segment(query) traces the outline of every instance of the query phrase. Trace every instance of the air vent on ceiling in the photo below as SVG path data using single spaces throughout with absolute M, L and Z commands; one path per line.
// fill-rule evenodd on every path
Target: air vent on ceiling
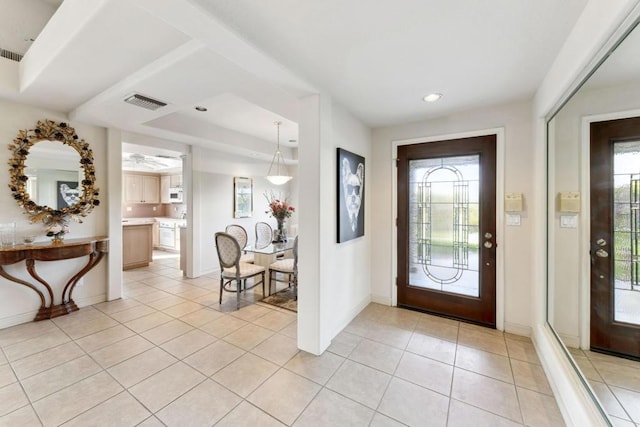
M 156 110 L 167 105 L 166 103 L 138 94 L 133 94 L 125 99 L 124 102 L 143 108 L 155 111 Z
M 23 56 L 21 54 L 1 48 L 0 49 L 0 56 L 11 60 L 16 62 L 20 62 Z

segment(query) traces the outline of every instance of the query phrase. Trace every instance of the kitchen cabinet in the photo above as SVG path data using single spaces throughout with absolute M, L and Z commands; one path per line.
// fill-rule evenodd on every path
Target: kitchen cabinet
M 160 177 L 160 193 L 161 203 L 166 204 L 171 203 L 170 196 L 170 186 L 171 178 L 169 175 L 165 175 Z
M 170 187 L 182 187 L 183 182 L 182 181 L 182 175 L 180 174 L 178 175 L 170 175 Z
M 152 235 L 153 225 L 149 222 L 148 224 L 128 225 L 123 226 L 123 270 L 148 266 L 152 259 Z
M 160 177 L 155 175 L 123 174 L 123 189 L 124 203 L 160 203 Z
M 153 247 L 156 248 L 159 246 L 159 223 L 155 221 L 152 225 L 152 230 L 153 236 L 152 240 L 153 244 Z

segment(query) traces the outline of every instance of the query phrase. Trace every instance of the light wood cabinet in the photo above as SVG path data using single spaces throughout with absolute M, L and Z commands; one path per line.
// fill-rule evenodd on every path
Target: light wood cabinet
M 182 187 L 182 176 L 181 174 L 179 175 L 170 175 L 170 187 Z
M 153 228 L 152 224 L 142 224 L 140 225 L 128 225 L 123 227 L 123 270 L 148 266 L 152 259 L 152 232 Z
M 170 178 L 172 177 L 168 176 L 170 175 L 160 176 L 160 193 L 161 203 L 165 204 L 166 203 L 171 203 L 170 196 Z
M 153 240 L 153 247 L 156 248 L 159 246 L 159 224 L 158 222 L 154 222 L 152 226 L 153 237 L 152 242 Z
M 123 174 L 123 193 L 124 203 L 150 203 L 155 204 L 160 203 L 160 177 L 155 175 Z

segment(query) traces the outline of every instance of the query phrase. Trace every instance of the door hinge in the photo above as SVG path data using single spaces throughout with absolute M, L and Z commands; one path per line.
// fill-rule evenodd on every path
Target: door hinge
M 396 227 L 398 227 L 399 223 L 399 221 L 397 217 L 395 220 Z
M 398 277 L 395 278 L 395 284 L 397 288 L 398 285 Z
M 399 158 L 394 159 L 396 160 L 395 164 L 396 162 L 396 167 L 398 167 L 399 163 Z

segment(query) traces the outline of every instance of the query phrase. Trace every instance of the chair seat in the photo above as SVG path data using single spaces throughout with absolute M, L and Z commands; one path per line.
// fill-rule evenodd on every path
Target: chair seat
M 242 278 L 250 277 L 265 271 L 264 267 L 258 265 L 241 262 L 239 264 L 240 271 L 239 272 L 239 277 Z M 222 273 L 222 277 L 225 278 L 232 279 L 236 278 L 236 270 L 235 266 L 230 268 L 225 268 Z
M 240 259 L 240 262 L 253 264 L 254 262 L 254 254 L 252 253 L 251 253 L 242 254 L 242 255 Z
M 294 271 L 294 260 L 293 258 L 289 258 L 287 259 L 283 259 L 270 264 L 269 269 L 272 270 L 285 273 L 293 273 Z

